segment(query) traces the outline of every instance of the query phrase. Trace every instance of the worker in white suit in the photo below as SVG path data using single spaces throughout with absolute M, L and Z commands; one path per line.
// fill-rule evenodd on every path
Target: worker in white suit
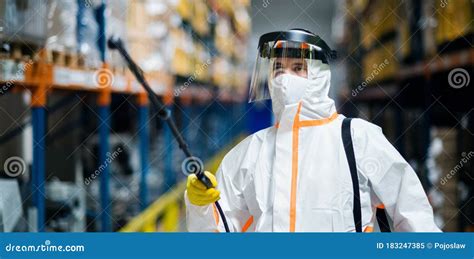
M 434 222 L 432 209 L 416 173 L 384 136 L 380 127 L 360 119 L 353 119 L 346 134 L 350 144 L 345 146 L 343 129 L 345 117 L 337 113 L 334 102 L 328 95 L 331 78 L 328 62 L 335 54 L 321 38 L 306 30 L 294 29 L 287 31 L 267 33 L 260 38 L 257 60 L 251 83 L 250 101 L 271 98 L 276 124 L 251 135 L 236 146 L 225 156 L 216 174 L 206 173 L 215 187 L 207 189 L 193 174 L 189 176 L 185 196 L 187 215 L 187 226 L 189 231 L 223 232 L 224 228 L 214 202 L 218 200 L 226 217 L 230 230 L 234 232 L 355 232 L 372 231 L 376 222 L 376 208 L 384 206 L 392 231 L 428 232 L 440 231 Z

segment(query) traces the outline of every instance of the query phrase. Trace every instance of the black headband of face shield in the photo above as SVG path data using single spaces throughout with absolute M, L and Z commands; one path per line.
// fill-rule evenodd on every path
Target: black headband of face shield
M 319 51 L 315 49 L 311 49 L 289 48 L 269 48 L 267 49 L 262 49 L 260 52 L 260 56 L 264 58 L 284 58 L 289 57 L 293 58 L 312 59 L 321 60 L 322 62 L 327 64 L 327 58 L 324 52 L 323 51 Z
M 275 55 L 278 57 L 279 52 L 275 49 L 271 50 L 268 48 L 263 48 L 263 44 L 270 42 L 284 41 L 288 41 L 304 43 L 310 44 L 316 46 L 321 50 L 315 49 L 305 51 L 301 49 L 293 49 L 295 53 L 288 53 L 288 51 L 292 51 L 292 49 L 286 49 L 287 55 L 295 54 L 295 57 L 302 57 L 321 60 L 323 63 L 327 63 L 328 60 L 337 59 L 337 52 L 333 50 L 327 45 L 325 41 L 318 36 L 306 30 L 300 29 L 294 29 L 287 31 L 281 31 L 266 33 L 260 37 L 258 45 L 259 55 L 266 58 Z

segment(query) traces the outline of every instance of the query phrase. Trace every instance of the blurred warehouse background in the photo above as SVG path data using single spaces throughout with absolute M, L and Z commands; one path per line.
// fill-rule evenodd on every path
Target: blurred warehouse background
M 474 0 L 306 0 L 162 0 L 5 0 L 0 2 L 0 231 L 184 231 L 183 175 L 184 157 L 167 127 L 157 120 L 157 112 L 149 107 L 147 96 L 128 70 L 118 54 L 109 52 L 104 41 L 113 35 L 122 37 L 132 56 L 143 69 L 152 87 L 172 111 L 179 128 L 195 154 L 209 171 L 215 171 L 226 151 L 245 136 L 273 124 L 270 102 L 247 104 L 248 88 L 259 36 L 266 32 L 297 28 L 305 28 L 318 34 L 339 52 L 339 59 L 332 66 L 332 97 L 337 101 L 339 113 L 352 117 L 361 117 L 382 127 L 385 134 L 417 172 L 435 210 L 437 223 L 445 231 L 474 231 L 474 91 L 472 86 L 474 66 Z

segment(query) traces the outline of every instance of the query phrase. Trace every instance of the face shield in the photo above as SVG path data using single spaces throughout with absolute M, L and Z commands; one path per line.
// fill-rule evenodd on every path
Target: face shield
M 335 57 L 335 52 L 330 50 L 326 43 L 317 36 L 311 33 L 300 30 L 291 30 L 289 31 L 268 33 L 261 36 L 259 43 L 258 52 L 256 61 L 252 76 L 249 97 L 249 102 L 270 99 L 270 90 L 267 83 L 271 80 L 279 80 L 281 74 L 289 74 L 307 79 L 314 76 L 309 70 L 310 65 L 319 60 L 325 64 L 329 58 Z

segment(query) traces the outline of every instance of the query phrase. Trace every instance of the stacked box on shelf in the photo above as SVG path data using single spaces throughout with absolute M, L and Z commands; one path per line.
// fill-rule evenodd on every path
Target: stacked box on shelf
M 372 48 L 380 42 L 382 42 L 384 38 L 390 37 L 395 32 L 398 25 L 397 17 L 392 13 L 397 11 L 399 6 L 395 0 L 382 1 L 378 0 L 379 1 L 372 1 L 370 5 L 366 9 L 363 16 L 361 18 L 361 25 L 362 46 L 366 49 Z
M 243 36 L 247 35 L 250 31 L 250 24 L 251 26 L 250 17 L 248 12 L 248 8 L 250 5 L 250 1 L 248 0 L 239 0 L 234 4 L 235 8 L 235 11 L 233 12 L 232 21 L 234 25 L 235 29 L 235 30 L 239 36 Z
M 2 51 L 0 63 L 0 81 L 10 81 L 9 84 L 3 85 L 2 93 L 10 89 L 13 85 L 11 82 L 21 82 L 25 80 L 25 72 L 30 69 L 36 54 L 45 44 L 47 37 L 47 20 L 42 17 L 47 17 L 48 11 L 48 5 L 46 1 L 28 0 L 20 1 L 10 0 L 0 1 L 0 43 L 2 43 Z
M 234 71 L 232 85 L 233 90 L 238 93 L 243 93 L 247 90 L 248 80 L 249 79 L 248 75 L 247 58 L 247 54 L 246 39 L 241 37 L 235 37 L 234 42 L 235 48 L 232 57 L 235 63 L 233 71 Z
M 236 65 L 234 74 L 233 79 L 232 86 L 237 95 L 241 96 L 245 96 L 247 92 L 247 87 L 249 82 L 248 80 L 249 78 L 247 65 L 242 63 L 237 65 Z
M 77 17 L 78 21 L 76 30 L 77 36 L 77 45 L 78 51 L 81 57 L 83 57 L 83 66 L 87 68 L 94 69 L 98 69 L 101 65 L 100 54 L 99 50 L 97 46 L 98 29 L 98 25 L 94 16 L 94 11 L 97 6 L 92 4 L 93 2 L 81 1 L 77 1 L 78 7 L 78 12 L 75 16 Z
M 53 72 L 53 82 L 62 86 L 71 85 L 81 85 L 86 83 L 84 80 L 85 76 L 80 73 L 76 68 L 80 65 L 77 56 L 77 52 L 76 27 L 77 29 L 76 19 L 71 19 L 71 17 L 76 17 L 78 10 L 78 4 L 74 1 L 49 1 L 48 8 L 48 15 L 47 22 L 48 26 L 47 31 L 47 38 L 45 47 L 47 50 L 49 55 L 48 60 L 54 64 L 55 68 Z
M 209 71 L 210 73 L 210 66 L 212 63 L 211 55 L 208 51 L 199 41 L 195 41 L 195 48 L 194 63 L 193 61 L 194 67 L 193 72 L 192 76 L 193 76 L 200 82 L 209 82 L 210 76 Z
M 168 92 L 171 86 L 170 72 L 173 72 L 173 68 L 174 64 L 166 65 L 172 63 L 166 61 L 167 57 L 168 47 L 164 38 L 169 37 L 176 38 L 175 31 L 170 31 L 169 27 L 170 11 L 170 7 L 167 3 L 145 0 L 139 1 L 129 1 L 127 11 L 127 44 L 131 54 L 140 67 L 144 70 L 150 81 L 151 87 L 158 93 L 163 94 Z M 137 83 L 132 83 L 132 92 L 143 91 Z M 133 76 L 128 72 L 126 78 L 133 78 Z
M 209 16 L 209 10 L 205 2 L 201 0 L 197 0 L 199 1 L 193 1 L 193 15 L 191 20 L 191 24 L 193 28 L 199 35 L 203 36 L 208 34 L 210 30 L 208 18 Z
M 401 2 L 392 0 L 386 1 L 374 0 L 372 1 L 349 1 L 349 7 L 360 12 L 361 22 L 360 26 L 361 32 L 361 44 L 364 50 L 364 54 L 361 61 L 363 69 L 363 80 L 369 78 L 376 82 L 394 79 L 396 75 L 400 63 L 410 63 L 422 60 L 424 56 L 424 51 L 422 30 L 422 6 L 420 2 L 410 0 Z M 383 65 L 383 70 L 378 68 Z
M 392 79 L 394 78 L 399 66 L 397 61 L 394 55 L 396 49 L 394 40 L 372 50 L 365 55 L 362 62 L 363 74 L 363 80 L 368 84 L 380 82 Z
M 233 33 L 230 21 L 226 16 L 223 15 L 218 17 L 214 38 L 214 43 L 220 55 L 214 58 L 213 65 L 213 76 L 212 74 L 213 81 L 216 85 L 227 88 L 231 82 L 229 76 L 232 72 L 232 65 L 230 60 L 235 47 L 233 43 L 235 35 Z
M 49 50 L 65 53 L 70 52 L 76 52 L 77 48 L 76 33 L 76 19 L 71 19 L 71 17 L 76 17 L 78 10 L 78 4 L 74 1 L 49 1 L 48 10 L 48 22 L 47 35 L 46 48 Z
M 152 21 L 147 11 L 146 1 L 131 1 L 127 11 L 127 43 L 131 54 L 137 62 L 138 64 L 143 65 L 143 61 L 149 57 L 153 50 L 154 46 L 152 37 L 146 33 L 148 31 L 148 27 Z
M 361 39 L 361 44 L 364 50 L 361 62 L 362 64 L 362 80 L 369 85 L 379 82 L 392 79 L 394 76 L 398 67 L 398 61 L 395 55 L 399 50 L 396 46 L 398 31 L 398 20 L 396 13 L 400 6 L 396 1 L 391 0 L 387 1 L 371 1 L 363 5 L 363 9 L 361 15 L 360 33 Z
M 170 34 L 170 40 L 174 49 L 174 53 L 171 59 L 171 67 L 172 71 L 177 75 L 185 77 L 191 75 L 193 71 L 194 67 L 194 63 L 192 58 L 194 51 L 194 46 L 192 37 L 183 30 L 181 29 L 173 29 Z
M 167 38 L 163 45 L 165 59 L 169 65 L 170 72 L 187 82 L 186 86 L 200 86 L 205 85 L 218 86 L 226 90 L 231 90 L 237 86 L 234 78 L 243 75 L 232 68 L 244 62 L 242 51 L 245 47 L 246 39 L 250 26 L 247 9 L 244 8 L 249 5 L 248 0 L 240 0 L 236 2 L 228 1 L 209 1 L 199 0 L 195 1 L 185 0 L 180 0 L 169 3 L 170 14 L 167 20 L 168 31 Z M 191 87 L 190 92 L 196 92 Z M 237 37 L 241 41 L 236 41 Z
M 48 10 L 48 35 L 46 47 L 50 55 L 49 61 L 54 64 L 53 75 L 53 82 L 59 87 L 82 90 L 86 89 L 97 90 L 97 81 L 95 74 L 102 64 L 98 44 L 99 31 L 95 13 L 100 6 L 99 2 L 75 1 L 49 1 Z M 127 14 L 122 11 L 126 9 L 126 0 L 107 2 L 106 21 L 107 19 L 106 28 L 107 37 L 113 34 L 126 39 L 124 21 Z M 109 53 L 106 59 L 112 71 L 123 71 L 123 65 L 118 57 Z M 127 82 L 120 76 L 116 76 L 114 82 L 113 89 L 123 91 L 125 90 Z M 70 19 L 75 16 L 78 19 Z
M 219 16 L 216 27 L 215 32 L 214 39 L 214 43 L 216 47 L 220 54 L 227 57 L 231 56 L 233 52 L 235 47 L 233 43 L 236 36 L 233 32 L 231 22 L 227 18 L 229 17 Z
M 241 80 L 246 77 L 246 73 L 241 72 L 242 66 L 246 60 L 246 53 L 245 53 L 248 34 L 250 29 L 250 20 L 247 9 L 249 4 L 248 1 L 241 1 L 236 2 L 222 1 L 215 3 L 215 8 L 221 9 L 223 14 L 218 20 L 214 40 L 216 47 L 223 56 L 227 59 L 225 62 L 226 66 L 219 66 L 217 61 L 214 72 L 217 73 L 216 78 L 220 83 L 220 85 L 232 90 L 235 91 L 241 90 L 246 88 L 246 80 Z M 227 75 L 230 79 L 221 78 Z M 223 80 L 227 83 L 223 85 Z M 230 69 L 230 71 L 224 71 Z
M 229 90 L 232 80 L 232 71 L 233 66 L 231 62 L 226 58 L 222 56 L 218 56 L 213 59 L 212 64 L 213 69 L 212 74 L 212 82 L 216 85 L 221 87 L 224 89 Z
M 129 1 L 127 0 L 115 0 L 113 1 L 107 1 L 107 7 L 108 11 L 106 13 L 106 32 L 107 38 L 112 36 L 119 37 L 126 42 L 128 41 L 128 35 L 127 28 Z M 107 61 L 109 66 L 115 70 L 120 71 L 125 67 L 126 67 L 123 61 L 123 59 L 118 52 L 114 51 L 108 51 Z
M 356 17 L 354 16 L 359 16 L 367 7 L 369 5 L 369 1 L 371 0 L 346 0 L 345 3 L 346 7 L 345 8 L 351 15 L 352 18 Z
M 192 1 L 190 0 L 178 0 L 178 2 L 176 6 L 176 10 L 177 12 L 183 20 L 187 20 L 191 19 L 192 15 Z
M 169 53 L 173 53 L 168 58 L 171 64 L 172 72 L 179 76 L 193 78 L 193 80 L 206 78 L 208 69 L 207 61 L 209 54 L 207 49 L 203 44 L 202 40 L 197 37 L 203 37 L 209 33 L 209 28 L 207 20 L 208 14 L 208 9 L 204 1 L 199 1 L 179 0 L 174 7 L 175 14 L 173 19 L 175 22 L 171 23 L 171 36 L 168 42 L 169 49 Z M 187 23 L 188 27 L 185 28 L 180 25 Z
M 15 42 L 17 41 L 29 44 L 43 45 L 47 36 L 47 20 L 44 18 L 48 16 L 48 7 L 51 1 L 41 0 L 24 0 L 20 1 L 16 0 L 4 0 L 0 2 L 0 38 L 2 41 Z
M 467 48 L 472 47 L 474 28 L 474 2 L 471 0 L 436 0 L 434 8 L 435 10 L 435 15 L 437 22 L 437 26 L 435 30 L 436 34 L 436 44 L 438 48 L 438 51 L 444 51 L 450 44 L 459 39 L 458 44 L 451 45 L 452 49 L 460 48 Z M 469 38 L 466 40 L 459 40 L 463 37 Z

